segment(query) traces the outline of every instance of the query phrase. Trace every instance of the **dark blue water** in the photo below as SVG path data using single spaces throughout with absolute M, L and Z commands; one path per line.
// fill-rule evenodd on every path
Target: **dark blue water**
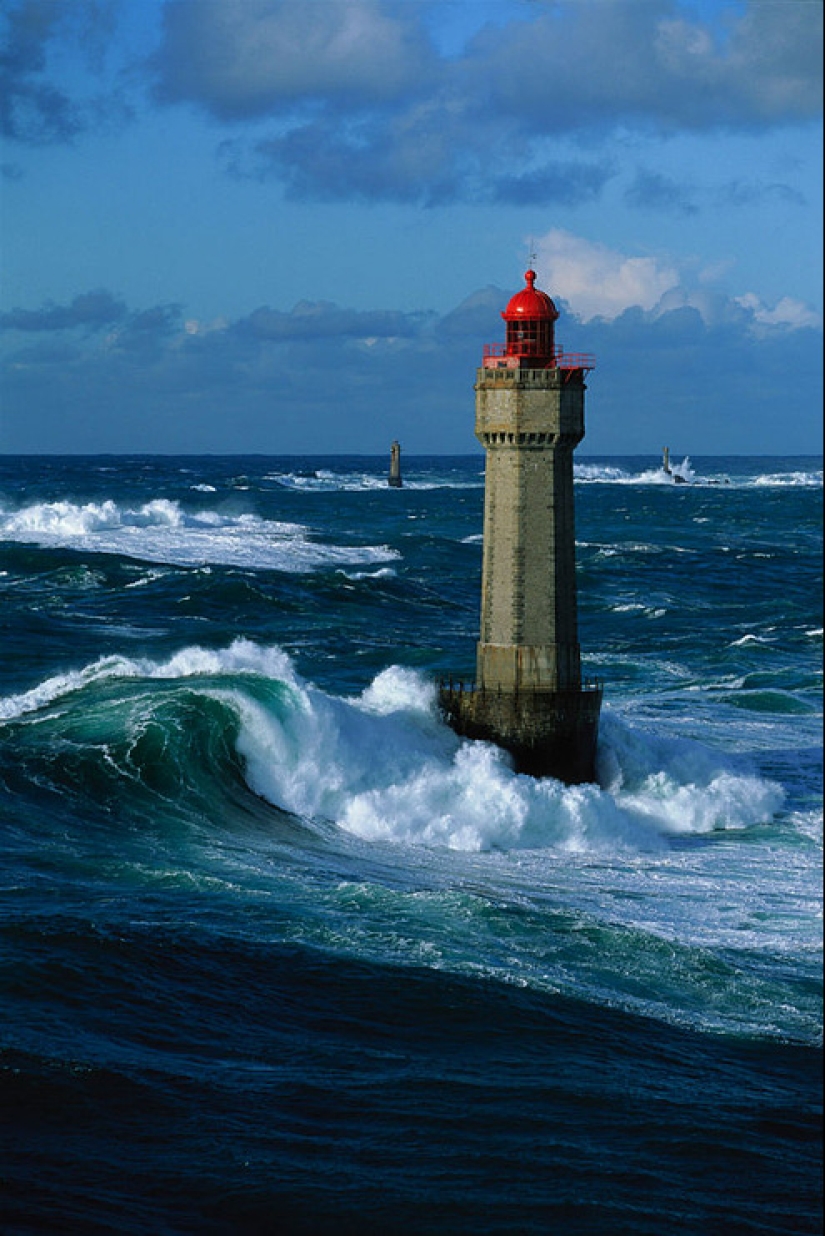
M 405 488 L 386 486 L 387 459 L 164 458 L 8 459 L 0 461 L 0 833 L 3 847 L 0 1226 L 7 1233 L 792 1233 L 821 1231 L 822 459 L 704 459 L 682 464 L 685 486 L 666 480 L 653 459 L 582 459 L 575 469 L 581 636 L 586 671 L 606 681 L 597 786 L 573 787 L 516 776 L 495 748 L 460 742 L 437 718 L 433 683 L 441 673 L 472 673 L 477 630 L 483 458 L 404 458 Z

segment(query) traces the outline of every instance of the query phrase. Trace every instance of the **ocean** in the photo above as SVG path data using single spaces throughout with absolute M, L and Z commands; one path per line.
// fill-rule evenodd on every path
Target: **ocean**
M 473 675 L 480 581 L 484 457 L 402 457 L 403 488 L 387 486 L 389 452 L 383 457 L 5 457 L 0 460 L 0 772 L 3 1150 L 0 1156 L 0 1228 L 4 1234 L 277 1234 L 721 1236 L 820 1232 L 822 984 L 822 458 L 705 458 L 675 462 L 685 485 L 665 476 L 657 458 L 577 456 L 575 475 L 580 628 L 584 673 L 605 683 L 596 784 L 573 787 L 517 775 L 497 747 L 459 740 L 437 716 L 437 679 Z

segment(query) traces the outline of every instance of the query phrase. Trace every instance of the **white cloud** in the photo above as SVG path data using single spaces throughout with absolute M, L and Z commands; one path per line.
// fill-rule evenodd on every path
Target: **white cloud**
M 707 326 L 720 325 L 744 314 L 756 334 L 772 328 L 790 331 L 822 326 L 822 315 L 803 302 L 785 295 L 771 308 L 752 291 L 737 296 L 712 285 L 730 274 L 730 263 L 724 261 L 695 270 L 691 262 L 680 265 L 667 257 L 631 256 L 561 229 L 553 229 L 535 243 L 539 285 L 552 296 L 563 299 L 574 316 L 583 323 L 597 318 L 612 321 L 631 308 L 641 309 L 653 320 L 682 307 L 695 309 Z
M 802 302 L 789 296 L 782 297 L 772 309 L 768 308 L 755 293 L 750 292 L 734 298 L 736 303 L 752 313 L 754 321 L 760 325 L 784 327 L 792 330 L 807 327 L 819 327 L 822 323 L 821 316 Z
M 597 317 L 612 320 L 632 306 L 651 311 L 666 293 L 679 285 L 679 275 L 675 267 L 652 257 L 632 257 L 560 229 L 553 229 L 536 242 L 537 263 L 540 283 L 549 294 L 563 298 L 581 322 Z

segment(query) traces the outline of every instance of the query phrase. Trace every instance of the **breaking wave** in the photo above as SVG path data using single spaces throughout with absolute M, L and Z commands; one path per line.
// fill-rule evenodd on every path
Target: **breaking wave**
M 0 508 L 0 540 L 34 543 L 42 547 L 80 549 L 181 566 L 221 565 L 300 572 L 341 565 L 363 565 L 386 562 L 399 558 L 398 552 L 386 546 L 340 545 L 314 539 L 310 529 L 301 524 L 263 519 L 255 514 L 235 514 L 216 511 L 185 512 L 175 500 L 156 499 L 135 508 L 124 507 L 111 500 L 81 504 L 68 501 L 37 503 L 14 510 Z
M 286 652 L 240 639 L 221 651 L 190 646 L 164 662 L 113 656 L 45 681 L 29 691 L 0 700 L 0 718 L 10 722 L 107 683 L 181 681 L 225 703 L 239 719 L 238 749 L 245 762 L 250 788 L 275 806 L 308 820 L 324 820 L 362 838 L 462 850 L 555 848 L 564 853 L 659 849 L 674 837 L 750 827 L 769 821 L 782 806 L 784 792 L 775 784 L 730 768 L 719 753 L 687 740 L 656 738 L 636 731 L 608 710 L 604 715 L 599 755 L 599 785 L 569 786 L 514 774 L 506 755 L 493 745 L 460 741 L 437 715 L 434 683 L 415 671 L 395 667 L 385 670 L 357 697 L 335 697 L 299 679 Z M 275 698 L 265 689 L 274 683 Z

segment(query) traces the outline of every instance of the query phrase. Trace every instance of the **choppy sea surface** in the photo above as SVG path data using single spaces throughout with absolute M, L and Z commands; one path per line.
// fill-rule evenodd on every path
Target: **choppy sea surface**
M 702 458 L 675 465 L 686 484 L 665 476 L 655 458 L 581 458 L 576 465 L 576 525 L 583 670 L 606 684 L 596 785 L 572 787 L 516 775 L 496 747 L 457 740 L 435 711 L 437 677 L 473 673 L 480 582 L 483 456 L 403 458 L 404 488 L 387 486 L 388 457 L 0 458 L 0 972 L 2 976 L 0 1222 L 3 1233 L 260 1233 L 774 1235 L 821 1232 L 822 852 L 822 458 Z

